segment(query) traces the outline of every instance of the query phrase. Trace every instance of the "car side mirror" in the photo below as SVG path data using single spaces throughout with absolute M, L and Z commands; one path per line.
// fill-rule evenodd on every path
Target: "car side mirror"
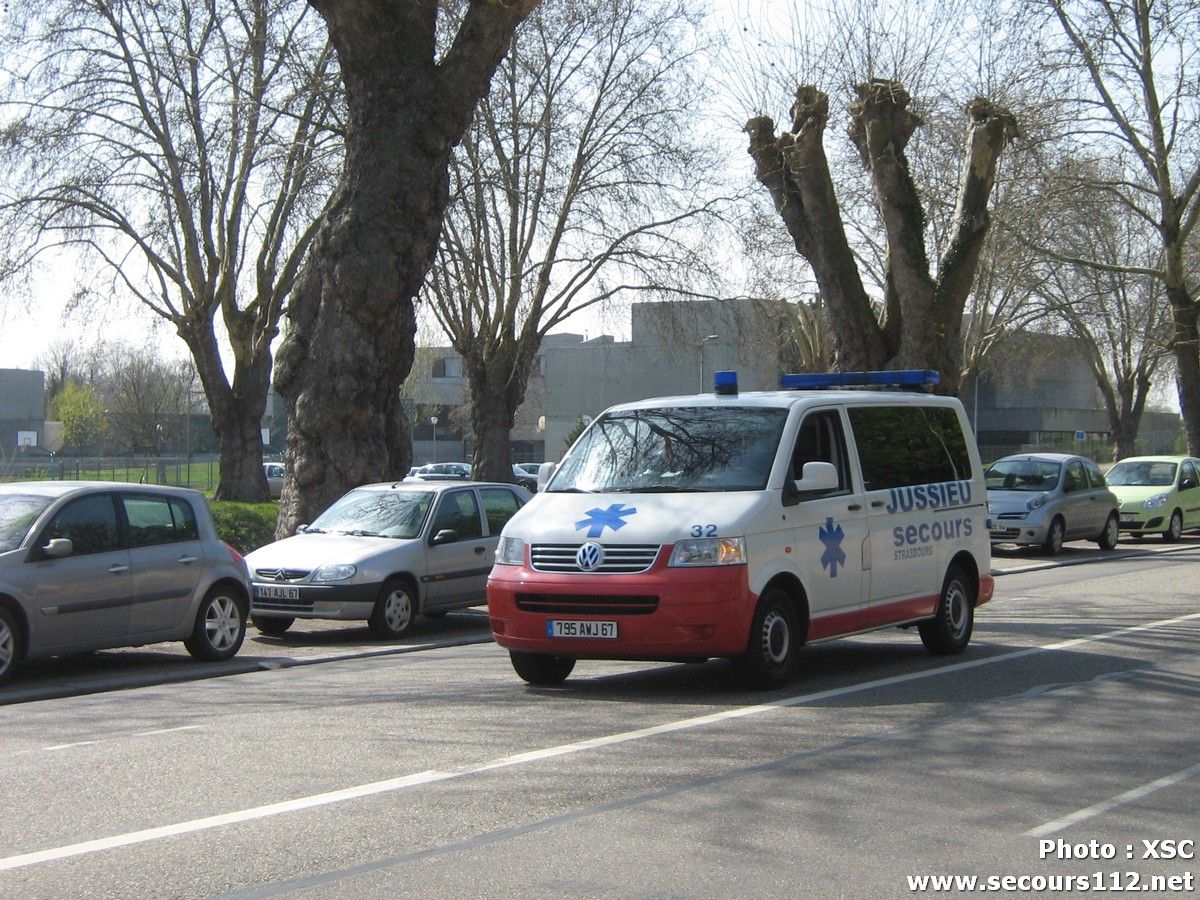
M 70 539 L 64 538 L 56 538 L 50 540 L 41 550 L 43 558 L 62 558 L 72 555 L 73 551 L 73 543 Z
M 457 542 L 459 539 L 457 532 L 452 529 L 441 529 L 430 540 L 430 545 L 433 546 Z
M 308 528 L 308 524 L 299 524 L 296 529 L 296 533 L 302 533 L 306 532 Z
M 1197 480 L 1190 478 L 1186 478 L 1181 482 L 1180 489 L 1183 490 L 1188 490 L 1197 487 Z
M 554 473 L 556 467 L 554 462 L 544 462 L 538 467 L 537 486 L 537 491 L 542 491 Z
M 801 477 L 794 482 L 797 490 L 803 493 L 836 490 L 839 486 L 839 482 L 837 469 L 832 463 L 812 461 L 804 464 Z

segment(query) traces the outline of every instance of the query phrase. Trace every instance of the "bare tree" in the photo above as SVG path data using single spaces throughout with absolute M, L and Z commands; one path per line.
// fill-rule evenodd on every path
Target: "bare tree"
M 185 424 L 182 412 L 187 408 L 187 393 L 195 379 L 194 369 L 187 362 L 162 360 L 151 349 L 116 343 L 107 347 L 108 366 L 100 384 L 100 390 L 104 399 L 109 439 L 114 445 L 137 454 L 160 455 L 178 447 Z
M 5 121 L 0 150 L 12 192 L 3 204 L 4 234 L 9 236 L 8 271 L 18 270 L 49 247 L 74 246 L 111 278 L 105 285 L 89 272 L 90 303 L 100 304 L 126 293 L 173 326 L 191 353 L 206 394 L 221 452 L 219 498 L 267 499 L 260 430 L 270 378 L 272 341 L 330 183 L 330 167 L 338 156 L 334 57 L 316 21 L 302 6 L 287 0 L 53 0 L 8 13 Z M 229 341 L 232 374 L 226 372 L 220 330 Z
M 1170 358 L 1171 316 L 1162 280 L 1147 273 L 1161 267 L 1162 250 L 1153 228 L 1106 190 L 1077 193 L 1046 224 L 1045 238 L 1056 251 L 1039 262 L 1041 302 L 1049 312 L 1048 319 L 1064 324 L 1067 331 L 1079 339 L 1103 398 L 1110 423 L 1115 460 L 1134 454 L 1142 416 L 1162 366 Z M 1065 258 L 1087 259 L 1088 263 L 1063 263 Z
M 536 10 L 517 35 L 451 165 L 452 201 L 439 254 L 427 290 L 435 317 L 461 355 L 470 387 L 475 477 L 491 480 L 512 480 L 510 433 L 544 334 L 577 313 L 621 294 L 640 292 L 684 296 L 700 285 L 706 266 L 698 226 L 717 201 L 700 195 L 713 165 L 708 140 L 696 133 L 690 121 L 701 96 L 696 74 L 705 67 L 695 0 L 579 0 Z
M 1200 310 L 1195 279 L 1195 255 L 1186 251 L 1200 219 L 1200 86 L 1200 4 L 1193 0 L 1165 2 L 1146 0 L 1047 0 L 1048 11 L 1065 36 L 1065 48 L 1048 63 L 1060 72 L 1067 68 L 1079 74 L 1076 136 L 1080 158 L 1092 155 L 1120 163 L 1118 168 L 1083 165 L 1079 171 L 1080 180 L 1117 198 L 1156 232 L 1161 252 L 1155 264 L 1115 264 L 1087 252 L 1071 260 L 1100 270 L 1150 276 L 1162 282 L 1172 314 L 1172 341 L 1179 399 L 1191 454 L 1200 454 Z
M 309 0 L 325 20 L 339 60 L 349 108 L 344 170 L 291 302 L 288 329 L 278 353 L 274 379 L 289 411 L 288 470 L 281 497 L 278 534 L 290 533 L 355 484 L 404 475 L 411 461 L 411 445 L 399 390 L 413 363 L 415 329 L 414 301 L 433 261 L 449 196 L 447 171 L 453 148 L 461 138 L 518 25 L 541 0 L 468 0 L 464 8 L 436 0 Z

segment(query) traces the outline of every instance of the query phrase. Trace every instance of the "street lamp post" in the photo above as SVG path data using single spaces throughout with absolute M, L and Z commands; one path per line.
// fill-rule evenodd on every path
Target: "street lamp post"
M 438 461 L 437 456 L 437 436 L 436 429 L 438 422 L 438 416 L 431 416 L 430 420 L 433 427 L 433 462 L 435 463 Z
M 699 369 L 699 373 L 700 391 L 703 391 L 705 387 L 705 379 L 704 375 L 705 371 L 704 360 L 704 345 L 709 342 L 719 339 L 719 335 L 715 334 L 709 334 L 701 339 L 698 343 Z

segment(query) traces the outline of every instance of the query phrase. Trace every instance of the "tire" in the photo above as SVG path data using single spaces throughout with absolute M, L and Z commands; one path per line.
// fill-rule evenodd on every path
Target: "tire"
M 1167 529 L 1162 532 L 1162 538 L 1165 543 L 1175 543 L 1179 541 L 1181 537 L 1183 524 L 1181 511 L 1177 509 L 1172 514 Z
M 275 637 L 282 636 L 293 625 L 295 617 L 287 617 L 250 615 L 251 622 L 262 634 Z
M 1042 545 L 1042 550 L 1046 555 L 1055 556 L 1059 554 L 1062 548 L 1065 535 L 1065 524 L 1061 517 L 1056 516 L 1052 521 L 1046 538 Z
M 20 663 L 22 652 L 23 639 L 20 625 L 14 615 L 5 608 L 0 607 L 0 684 L 6 683 L 10 678 Z
M 572 657 L 516 651 L 510 651 L 510 660 L 517 675 L 529 684 L 544 686 L 560 685 L 572 673 L 576 660 Z
M 388 639 L 400 638 L 410 631 L 417 614 L 416 603 L 410 587 L 401 579 L 393 578 L 384 584 L 368 622 L 371 632 L 378 637 Z
M 973 629 L 974 589 L 969 578 L 961 567 L 954 565 L 947 572 L 934 618 L 919 623 L 918 628 L 922 643 L 929 652 L 936 655 L 951 655 L 963 652 L 968 646 Z
M 1097 539 L 1097 543 L 1101 550 L 1108 551 L 1115 549 L 1119 538 L 1119 521 L 1116 514 L 1112 512 L 1106 521 L 1105 528 Z
M 747 686 L 756 689 L 773 689 L 783 687 L 791 679 L 797 664 L 799 647 L 802 641 L 796 606 L 786 592 L 778 588 L 768 588 L 760 597 L 752 622 L 746 649 L 735 661 L 740 677 Z
M 200 604 L 191 636 L 185 640 L 185 647 L 193 657 L 206 661 L 224 661 L 232 658 L 239 650 L 245 637 L 247 616 L 245 610 L 245 600 L 235 589 L 226 585 L 218 584 L 209 590 Z

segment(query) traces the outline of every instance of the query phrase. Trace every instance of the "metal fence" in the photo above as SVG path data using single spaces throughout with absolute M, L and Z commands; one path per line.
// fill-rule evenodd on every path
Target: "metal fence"
M 0 460 L 0 481 L 7 482 L 38 480 L 108 481 L 186 486 L 205 491 L 215 490 L 219 480 L 219 463 L 216 455 L 202 457 L 170 456 L 146 457 L 45 457 L 34 459 Z

